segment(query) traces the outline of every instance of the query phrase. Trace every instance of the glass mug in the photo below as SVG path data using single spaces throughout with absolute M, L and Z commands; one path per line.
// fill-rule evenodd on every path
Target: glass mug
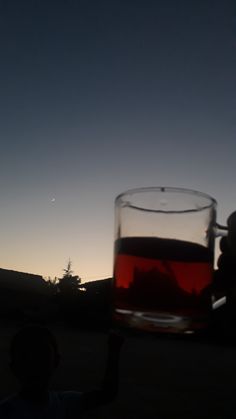
M 114 322 L 118 325 L 149 331 L 156 331 L 172 333 L 179 333 L 192 332 L 205 328 L 208 324 L 212 307 L 212 286 L 214 263 L 214 245 L 216 233 L 216 200 L 204 193 L 187 189 L 167 187 L 151 187 L 130 190 L 119 195 L 115 201 L 115 243 L 114 250 L 113 307 L 112 314 Z

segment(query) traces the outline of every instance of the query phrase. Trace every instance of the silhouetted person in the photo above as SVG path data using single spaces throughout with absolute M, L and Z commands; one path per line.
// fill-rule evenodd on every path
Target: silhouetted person
M 101 389 L 82 393 L 75 391 L 67 391 L 57 392 L 49 390 L 49 383 L 52 376 L 60 361 L 60 355 L 58 349 L 57 342 L 54 336 L 47 328 L 36 326 L 28 326 L 21 330 L 13 337 L 10 348 L 11 366 L 13 372 L 20 384 L 19 392 L 0 403 L 0 418 L 3 419 L 53 419 L 72 419 L 81 417 L 84 412 L 110 402 L 115 398 L 118 390 L 118 379 L 119 355 L 122 342 L 122 338 L 113 333 L 109 335 L 107 361 L 104 379 Z

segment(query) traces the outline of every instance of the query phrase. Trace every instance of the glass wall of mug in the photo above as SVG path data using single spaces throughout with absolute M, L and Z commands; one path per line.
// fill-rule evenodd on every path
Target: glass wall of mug
M 204 193 L 186 189 L 166 187 L 153 187 L 130 190 L 119 195 L 115 201 L 115 236 L 114 259 L 113 296 L 113 320 L 119 325 L 151 331 L 182 333 L 198 330 L 207 327 L 212 307 L 212 296 L 211 288 L 213 276 L 215 228 L 216 218 L 216 200 Z

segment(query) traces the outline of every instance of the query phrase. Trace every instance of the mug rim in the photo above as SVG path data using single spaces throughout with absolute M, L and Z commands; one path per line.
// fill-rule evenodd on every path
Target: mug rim
M 179 187 L 159 186 L 153 186 L 149 187 L 142 187 L 132 188 L 125 191 L 117 195 L 115 199 L 115 206 L 127 207 L 138 210 L 148 212 L 168 214 L 169 213 L 177 213 L 181 214 L 185 213 L 196 212 L 212 208 L 216 208 L 217 202 L 215 198 L 206 193 L 197 190 Z M 153 209 L 132 204 L 130 201 L 124 200 L 125 196 L 130 195 L 141 194 L 147 192 L 157 192 L 182 193 L 188 195 L 193 195 L 198 196 L 204 198 L 210 202 L 206 205 L 202 205 L 197 208 L 193 208 L 180 210 L 171 210 Z

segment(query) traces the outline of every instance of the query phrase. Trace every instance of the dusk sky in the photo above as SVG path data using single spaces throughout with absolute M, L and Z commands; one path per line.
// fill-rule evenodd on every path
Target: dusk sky
M 0 0 L 0 192 L 0 267 L 49 276 L 61 276 L 69 257 L 75 274 L 80 275 L 83 281 L 111 276 L 113 263 L 114 217 L 114 200 L 117 194 L 134 187 L 145 186 L 172 186 L 190 188 L 210 194 L 218 201 L 218 222 L 224 224 L 229 214 L 236 209 L 236 8 L 233 0 L 32 0 Z

